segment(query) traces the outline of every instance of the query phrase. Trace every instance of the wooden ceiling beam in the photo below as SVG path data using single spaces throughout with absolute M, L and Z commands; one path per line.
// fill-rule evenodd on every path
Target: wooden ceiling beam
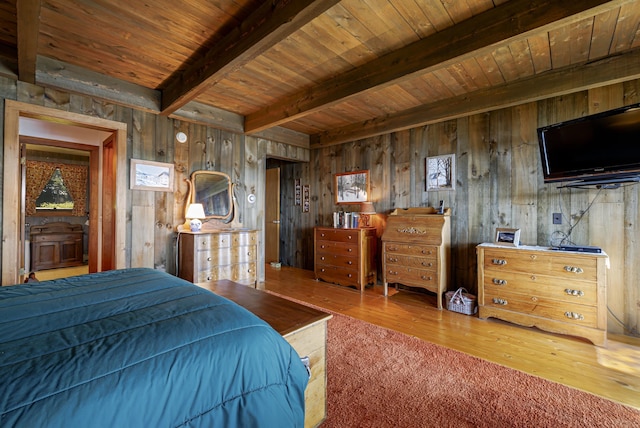
M 184 71 L 172 77 L 162 92 L 162 114 L 169 115 L 196 97 L 202 92 L 231 72 L 243 66 L 339 2 L 339 0 L 279 0 L 264 2 L 249 18 L 218 42 L 215 49 L 209 50 Z
M 539 100 L 640 78 L 640 48 L 629 52 L 580 65 L 572 66 L 547 72 L 510 83 L 481 90 L 449 99 L 425 105 L 394 115 L 369 121 L 357 123 L 311 136 L 311 150 L 401 130 L 413 128 L 452 119 L 518 105 Z
M 34 84 L 36 77 L 36 65 L 40 17 L 40 12 L 41 4 L 40 0 L 20 0 L 16 2 L 17 28 L 17 44 L 18 72 L 19 80 L 29 83 Z
M 512 0 L 384 56 L 311 88 L 300 91 L 246 117 L 244 130 L 249 133 L 280 125 L 345 101 L 373 88 L 384 88 L 419 75 L 427 73 L 484 53 L 490 53 L 498 43 L 505 44 L 530 35 L 568 24 L 627 3 L 632 0 L 587 0 L 583 1 L 567 0 Z

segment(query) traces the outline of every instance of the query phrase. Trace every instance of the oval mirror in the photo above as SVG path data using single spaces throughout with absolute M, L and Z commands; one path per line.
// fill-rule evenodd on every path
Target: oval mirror
M 233 214 L 232 184 L 229 176 L 223 172 L 207 171 L 196 171 L 191 174 L 190 187 L 191 196 L 187 199 L 194 203 L 199 203 L 203 205 L 206 220 L 207 219 L 227 219 Z

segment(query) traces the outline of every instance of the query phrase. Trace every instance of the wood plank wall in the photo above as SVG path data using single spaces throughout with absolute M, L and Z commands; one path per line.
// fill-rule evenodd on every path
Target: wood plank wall
M 217 129 L 167 118 L 103 102 L 90 97 L 53 90 L 0 77 L 0 97 L 127 123 L 127 156 L 163 162 L 173 162 L 176 166 L 176 190 L 172 193 L 133 191 L 127 189 L 127 265 L 156 267 L 175 273 L 175 227 L 182 222 L 187 188 L 185 180 L 196 169 L 210 169 L 228 173 L 235 183 L 238 206 L 237 217 L 245 227 L 261 229 L 264 218 L 264 175 L 267 157 L 294 161 L 282 165 L 281 261 L 286 265 L 313 269 L 313 227 L 330 225 L 332 212 L 337 209 L 333 201 L 333 173 L 368 169 L 371 175 L 372 195 L 378 215 L 375 222 L 382 230 L 386 214 L 396 208 L 436 205 L 441 198 L 452 211 L 452 287 L 463 286 L 475 291 L 475 245 L 491 240 L 496 227 L 521 227 L 523 243 L 546 245 L 553 244 L 574 225 L 571 242 L 603 246 L 611 258 L 608 298 L 610 332 L 623 332 L 622 323 L 633 333 L 637 333 L 640 310 L 640 269 L 635 261 L 640 259 L 640 226 L 639 186 L 630 186 L 615 190 L 561 190 L 542 183 L 536 133 L 537 127 L 640 101 L 640 81 L 633 81 L 444 122 L 313 151 L 258 138 L 242 136 Z M 444 192 L 426 192 L 424 181 L 426 156 L 456 154 L 456 190 Z M 310 212 L 303 214 L 301 206 L 295 206 L 293 184 L 296 178 L 310 186 Z M 566 218 L 562 226 L 552 225 L 552 212 L 563 212 Z M 179 129 L 189 136 L 188 144 L 176 143 L 174 135 Z M 259 200 L 252 206 L 245 201 L 249 193 L 255 194 Z M 258 278 L 264 278 L 262 262 Z
M 284 165 L 282 172 L 282 237 L 285 241 L 282 263 L 313 270 L 313 226 L 330 226 L 332 212 L 341 208 L 333 204 L 333 174 L 364 169 L 370 171 L 372 198 L 378 215 L 377 222 L 383 226 L 385 215 L 395 208 L 437 205 L 441 198 L 452 211 L 452 288 L 463 286 L 476 292 L 475 245 L 492 240 L 496 227 L 521 228 L 521 242 L 532 245 L 555 245 L 570 232 L 569 241 L 576 244 L 601 246 L 609 255 L 611 264 L 608 290 L 609 332 L 638 334 L 638 318 L 640 314 L 640 240 L 640 208 L 638 204 L 640 185 L 629 185 L 616 190 L 597 190 L 561 189 L 543 183 L 536 131 L 538 127 L 622 106 L 640 102 L 640 81 L 636 80 L 454 120 L 312 151 L 309 164 Z M 456 155 L 456 187 L 454 191 L 425 192 L 425 157 L 451 153 Z M 297 177 L 311 188 L 311 209 L 308 214 L 293 205 L 293 182 Z M 552 215 L 556 211 L 564 214 L 563 225 L 552 224 Z M 344 210 L 357 210 L 357 206 L 346 206 Z

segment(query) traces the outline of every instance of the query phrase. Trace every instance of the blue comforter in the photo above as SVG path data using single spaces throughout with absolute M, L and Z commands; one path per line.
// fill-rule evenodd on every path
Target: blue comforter
M 304 419 L 304 392 L 307 382 L 307 373 L 297 354 L 283 338 L 267 324 L 235 303 L 173 276 L 150 269 L 126 269 L 39 283 L 0 287 L 0 427 L 173 427 L 186 426 L 221 427 L 302 427 Z

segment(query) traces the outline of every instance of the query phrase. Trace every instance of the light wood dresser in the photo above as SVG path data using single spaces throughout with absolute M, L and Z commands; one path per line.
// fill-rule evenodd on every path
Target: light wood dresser
M 606 346 L 606 288 L 609 259 L 605 253 L 582 253 L 552 250 L 547 247 L 528 246 L 518 247 L 508 247 L 485 243 L 477 246 L 479 318 L 493 317 L 525 326 L 536 327 L 546 331 L 586 338 L 596 345 Z
M 437 214 L 433 207 L 420 208 L 396 209 L 389 215 L 385 230 L 382 236 L 382 250 L 384 294 L 388 295 L 388 284 L 393 283 L 426 289 L 437 295 L 437 308 L 441 310 L 442 306 L 443 293 L 447 291 L 450 257 L 450 209 L 445 209 L 443 214 Z
M 314 232 L 314 270 L 315 278 L 334 283 L 358 288 L 363 292 L 366 284 L 375 284 L 377 280 L 377 268 L 376 259 L 377 237 L 375 228 L 354 228 L 348 229 L 315 227 Z
M 178 276 L 194 283 L 208 283 L 222 279 L 226 279 L 247 285 L 255 286 L 257 278 L 257 264 L 258 238 L 257 231 L 246 229 L 226 229 L 220 230 L 197 232 L 179 232 L 179 257 Z

